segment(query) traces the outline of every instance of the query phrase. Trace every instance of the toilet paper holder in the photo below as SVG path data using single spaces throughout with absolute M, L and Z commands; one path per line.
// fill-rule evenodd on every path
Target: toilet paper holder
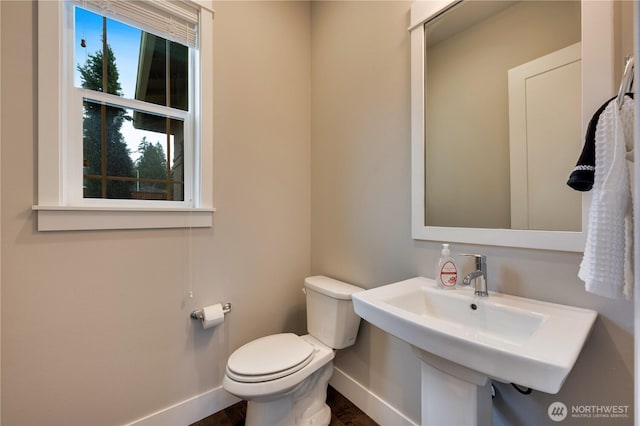
M 204 310 L 202 309 L 197 309 L 192 311 L 190 315 L 191 319 L 196 320 L 200 320 L 204 319 Z M 225 315 L 229 313 L 231 311 L 232 305 L 230 302 L 227 302 L 222 304 L 222 308 L 223 312 Z

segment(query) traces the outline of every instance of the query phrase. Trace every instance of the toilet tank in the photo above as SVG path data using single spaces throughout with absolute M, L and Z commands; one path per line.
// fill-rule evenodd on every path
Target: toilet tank
M 353 293 L 363 291 L 362 288 L 323 276 L 313 276 L 305 279 L 306 304 L 307 316 L 307 329 L 309 334 L 331 348 L 340 349 L 353 345 L 355 342 L 361 318 L 355 314 L 351 297 Z

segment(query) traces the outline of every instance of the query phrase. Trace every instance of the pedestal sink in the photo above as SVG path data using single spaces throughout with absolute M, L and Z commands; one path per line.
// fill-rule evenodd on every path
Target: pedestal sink
M 490 379 L 511 383 L 553 394 L 558 392 L 572 368 L 588 336 L 597 315 L 595 311 L 491 292 L 488 297 L 474 296 L 474 290 L 467 287 L 445 290 L 438 288 L 434 280 L 418 277 L 357 293 L 352 296 L 355 312 L 371 324 L 407 342 L 422 361 L 422 425 L 490 425 L 492 421 Z

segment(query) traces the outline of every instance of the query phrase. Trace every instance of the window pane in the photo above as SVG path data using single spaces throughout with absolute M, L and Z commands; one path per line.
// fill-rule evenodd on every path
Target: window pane
M 102 16 L 76 6 L 75 11 L 75 47 L 74 51 L 75 75 L 75 86 L 98 91 L 103 91 L 120 96 L 184 110 L 188 110 L 189 51 L 188 47 Z M 106 56 L 107 76 L 105 85 L 103 61 Z M 106 50 L 103 43 L 106 37 Z
M 141 31 L 135 28 L 103 17 L 80 8 L 76 8 L 75 21 L 75 37 L 74 41 L 75 86 L 105 92 L 130 98 L 134 96 L 138 64 L 138 53 L 140 45 Z M 104 77 L 103 63 L 106 56 L 106 85 Z M 103 43 L 106 37 L 107 44 L 106 49 Z
M 150 114 L 136 110 L 107 105 L 85 99 L 83 117 L 83 150 L 84 198 L 171 200 L 176 201 L 183 201 L 184 175 L 184 124 L 181 120 Z
M 143 32 L 140 51 L 140 57 L 141 65 L 138 76 L 138 83 L 136 87 L 135 98 L 143 101 L 184 110 L 188 110 L 188 80 L 189 76 L 188 69 L 188 47 L 175 42 L 170 41 L 158 36 Z M 166 80 L 169 74 L 169 81 Z

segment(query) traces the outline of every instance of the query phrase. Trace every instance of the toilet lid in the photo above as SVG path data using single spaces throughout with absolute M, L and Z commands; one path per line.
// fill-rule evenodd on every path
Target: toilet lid
M 233 380 L 244 382 L 261 382 L 278 379 L 298 371 L 309 363 L 313 357 L 314 347 L 293 333 L 283 333 L 260 338 L 246 344 L 235 351 L 229 358 L 227 364 L 227 373 Z

